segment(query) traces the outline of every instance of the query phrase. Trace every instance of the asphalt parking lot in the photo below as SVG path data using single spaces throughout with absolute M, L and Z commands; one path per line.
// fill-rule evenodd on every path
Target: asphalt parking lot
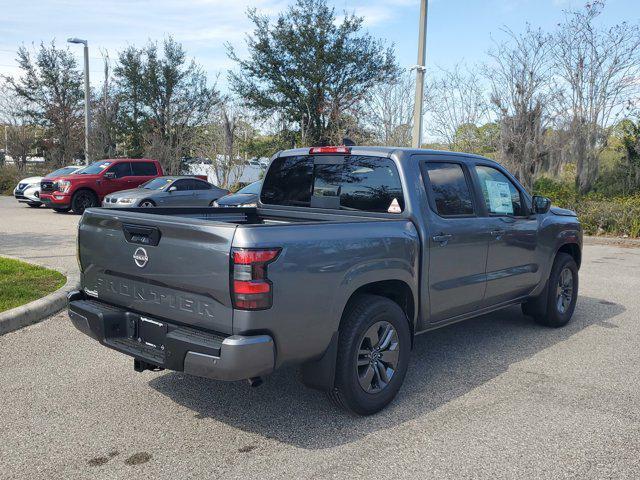
M 80 217 L 71 213 L 57 213 L 43 207 L 37 208 L 31 208 L 24 204 L 20 204 L 12 197 L 0 195 L 0 253 L 20 258 L 65 272 L 77 269 L 75 245 L 75 231 Z
M 261 388 L 253 389 L 243 382 L 229 384 L 167 372 L 136 374 L 131 358 L 103 348 L 73 328 L 64 312 L 33 326 L 0 337 L 0 478 L 312 478 L 374 477 L 379 478 L 640 478 L 640 249 L 589 244 L 584 251 L 579 300 L 573 321 L 564 329 L 550 330 L 536 325 L 513 308 L 426 334 L 417 340 L 405 384 L 393 406 L 373 417 L 357 418 L 335 409 L 322 394 L 299 385 L 294 368 L 275 373 Z M 75 264 L 74 235 L 78 217 L 10 206 L 8 199 L 0 197 L 0 250 L 13 255 L 34 256 L 64 257 Z

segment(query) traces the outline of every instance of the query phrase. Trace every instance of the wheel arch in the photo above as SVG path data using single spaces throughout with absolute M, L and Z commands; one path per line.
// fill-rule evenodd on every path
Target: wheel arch
M 86 186 L 80 186 L 82 187 L 78 187 L 76 190 L 75 189 L 71 195 L 72 199 L 77 194 L 83 191 L 87 191 L 91 193 L 95 196 L 98 201 L 100 201 L 100 198 L 98 194 L 93 188 Z
M 329 390 L 334 386 L 339 334 L 341 326 L 348 313 L 351 306 L 357 297 L 364 294 L 375 295 L 391 300 L 399 306 L 405 314 L 410 327 L 412 347 L 415 329 L 416 313 L 416 298 L 409 284 L 403 280 L 397 279 L 388 279 L 369 282 L 362 285 L 352 291 L 342 309 L 340 320 L 337 330 L 333 333 L 330 343 L 320 359 L 303 364 L 301 369 L 302 381 L 308 387 L 321 390 Z
M 361 294 L 367 294 L 380 296 L 388 299 L 394 302 L 402 309 L 406 316 L 413 336 L 416 316 L 416 300 L 413 292 L 411 288 L 404 280 L 394 279 L 383 280 L 371 282 L 363 285 L 354 290 L 349 297 L 343 308 L 340 323 L 340 327 L 353 301 Z
M 553 259 L 560 253 L 565 253 L 570 255 L 574 260 L 579 269 L 581 265 L 582 255 L 580 246 L 577 243 L 569 242 L 563 244 L 559 246 Z

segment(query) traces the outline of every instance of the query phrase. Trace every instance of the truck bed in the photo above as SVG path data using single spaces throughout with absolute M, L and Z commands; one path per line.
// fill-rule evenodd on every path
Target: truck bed
M 328 310 L 341 309 L 355 283 L 383 274 L 416 286 L 420 243 L 413 223 L 406 218 L 346 212 L 327 213 L 302 211 L 298 209 L 216 208 L 138 208 L 134 209 L 87 209 L 79 225 L 78 246 L 82 285 L 85 294 L 106 304 L 182 326 L 227 335 L 257 331 L 271 331 L 276 321 L 289 327 L 277 330 L 295 338 L 307 333 L 318 333 L 317 344 L 322 345 L 333 330 L 321 324 L 340 315 Z M 232 249 L 250 249 L 275 248 L 281 252 L 276 261 L 269 265 L 269 278 L 273 285 L 273 307 L 268 310 L 250 312 L 233 309 L 231 294 Z M 309 345 L 289 340 L 281 359 L 307 356 Z M 302 321 L 297 316 L 297 312 L 314 312 Z
M 269 209 L 252 207 L 248 208 L 223 208 L 201 207 L 162 207 L 145 209 L 137 208 L 119 208 L 116 212 L 128 212 L 133 214 L 165 216 L 194 219 L 238 225 L 259 225 L 320 222 L 355 222 L 370 221 L 374 219 L 382 221 L 394 220 L 387 216 L 365 212 L 358 212 L 354 214 L 348 211 L 344 211 L 333 213 L 310 212 L 305 209 Z

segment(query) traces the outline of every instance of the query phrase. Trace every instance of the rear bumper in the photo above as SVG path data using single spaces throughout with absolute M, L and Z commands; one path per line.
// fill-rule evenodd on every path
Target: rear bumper
M 234 381 L 267 375 L 273 371 L 275 363 L 275 349 L 273 339 L 267 335 L 244 336 L 236 335 L 226 337 L 213 333 L 180 326 L 160 320 L 151 319 L 88 297 L 83 292 L 75 291 L 68 295 L 68 310 L 71 321 L 77 329 L 110 348 L 156 366 L 189 374 L 219 380 Z M 142 322 L 148 322 L 155 331 L 153 341 L 143 337 L 139 326 Z

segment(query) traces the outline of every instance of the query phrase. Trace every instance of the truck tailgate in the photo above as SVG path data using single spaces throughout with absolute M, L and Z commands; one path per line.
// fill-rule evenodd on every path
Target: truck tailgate
M 120 212 L 113 210 L 91 210 L 84 213 L 79 227 L 78 246 L 84 292 L 105 302 L 155 317 L 162 318 L 195 327 L 231 334 L 233 315 L 229 287 L 229 257 L 236 224 L 194 218 L 151 215 L 135 212 Z

